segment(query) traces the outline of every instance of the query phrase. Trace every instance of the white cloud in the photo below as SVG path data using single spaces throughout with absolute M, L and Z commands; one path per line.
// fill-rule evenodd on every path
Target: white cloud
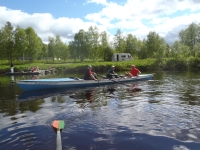
M 200 1 L 194 0 L 172 0 L 168 1 L 162 0 L 154 0 L 153 2 L 148 0 L 127 0 L 127 2 L 122 5 L 112 2 L 107 2 L 105 1 L 102 3 L 98 0 L 90 0 L 87 2 L 99 4 L 104 4 L 105 6 L 100 12 L 93 14 L 88 14 L 85 18 L 91 21 L 96 22 L 103 25 L 107 28 L 112 28 L 124 30 L 129 29 L 128 31 L 133 30 L 131 33 L 135 35 L 141 39 L 146 38 L 146 36 L 150 31 L 154 31 L 161 36 L 165 38 L 168 43 L 172 43 L 173 40 L 177 39 L 178 32 L 185 27 L 193 22 L 198 24 L 200 16 L 200 12 L 196 13 L 194 12 L 200 10 Z M 179 11 L 186 11 L 187 14 L 180 16 L 174 16 L 174 13 L 182 13 Z M 142 23 L 142 19 L 148 19 L 151 26 L 148 26 Z M 169 33 L 173 33 L 173 31 L 176 32 L 173 36 L 174 37 L 169 37 Z
M 0 27 L 3 27 L 7 21 L 11 21 L 12 26 L 16 27 L 18 25 L 23 28 L 32 27 L 38 35 L 40 37 L 41 37 L 44 43 L 48 43 L 48 37 L 50 36 L 54 36 L 57 34 L 59 34 L 65 43 L 73 39 L 73 35 L 79 31 L 81 29 L 88 30 L 89 26 L 93 26 L 97 24 L 90 22 L 82 22 L 84 21 L 78 18 L 66 18 L 68 17 L 55 19 L 51 14 L 47 13 L 42 13 L 44 14 L 39 13 L 29 14 L 25 12 L 23 12 L 19 10 L 14 10 L 8 9 L 5 7 L 0 7 Z
M 108 4 L 106 0 L 87 0 L 87 3 L 94 3 L 103 5 L 107 5 Z
M 49 13 L 39 13 L 29 14 L 20 10 L 12 10 L 5 7 L 0 7 L 0 26 L 5 26 L 6 21 L 10 21 L 14 27 L 18 25 L 24 28 L 30 26 L 34 28 L 34 29 L 46 44 L 48 41 L 48 36 L 53 36 L 59 34 L 64 41 L 65 42 L 73 40 L 73 35 L 81 29 L 87 30 L 91 26 L 97 26 L 100 31 L 113 31 L 119 29 L 125 33 L 131 33 L 142 40 L 147 36 L 150 31 L 154 31 L 164 38 L 168 43 L 172 43 L 176 39 L 179 32 L 193 22 L 197 24 L 200 22 L 200 1 L 196 0 L 172 0 L 168 1 L 164 0 L 154 0 L 153 2 L 148 0 L 128 0 L 122 4 L 118 4 L 114 2 L 110 1 L 102 0 L 87 0 L 87 3 L 91 5 L 94 4 L 103 6 L 103 9 L 98 12 L 87 14 L 84 18 L 88 21 L 84 21 L 80 18 L 71 18 L 65 17 L 56 19 Z M 183 10 L 185 14 L 181 14 Z

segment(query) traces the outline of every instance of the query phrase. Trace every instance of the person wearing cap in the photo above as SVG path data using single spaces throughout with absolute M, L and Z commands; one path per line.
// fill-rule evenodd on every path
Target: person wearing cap
M 116 72 L 115 74 L 114 68 L 115 70 L 115 66 L 111 66 L 110 70 L 108 70 L 106 77 L 110 79 L 113 78 L 119 78 L 118 74 Z
M 136 65 L 132 65 L 131 67 L 131 71 L 128 73 L 125 74 L 129 76 L 131 77 L 136 76 L 137 76 L 141 73 L 140 70 L 139 70 L 134 66 Z
M 97 78 L 95 76 L 96 73 L 92 72 L 91 69 L 92 71 L 92 66 L 90 65 L 89 64 L 85 72 L 84 76 L 84 80 L 97 80 Z

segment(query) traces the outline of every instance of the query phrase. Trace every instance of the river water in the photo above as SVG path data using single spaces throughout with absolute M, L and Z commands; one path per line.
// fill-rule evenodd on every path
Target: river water
M 55 120 L 65 120 L 65 126 L 61 133 L 62 139 L 62 145 L 63 149 L 76 150 L 95 150 L 93 149 L 103 150 L 107 149 L 114 150 L 190 150 L 200 150 L 200 74 L 189 72 L 160 72 L 154 74 L 154 80 L 135 83 L 127 83 L 130 87 L 122 84 L 116 84 L 112 86 L 104 86 L 83 88 L 54 90 L 46 90 L 34 92 L 23 92 L 15 83 L 11 83 L 11 77 L 7 77 L 3 75 L 0 76 L 0 150 L 54 150 L 56 149 L 56 133 L 51 124 Z M 68 77 L 65 75 L 53 75 L 49 76 L 41 76 L 40 78 L 57 77 Z M 22 77 L 18 76 L 13 79 L 19 81 Z M 136 91 L 132 87 L 137 87 L 142 91 Z M 39 78 L 34 76 L 35 77 L 23 77 L 23 78 Z

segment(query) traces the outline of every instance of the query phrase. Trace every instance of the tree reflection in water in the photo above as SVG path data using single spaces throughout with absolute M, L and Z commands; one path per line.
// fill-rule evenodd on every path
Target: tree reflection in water
M 6 115 L 4 116 L 10 116 L 14 115 L 18 113 L 23 113 L 27 111 L 35 112 L 42 108 L 41 104 L 45 103 L 44 97 L 45 98 L 50 98 L 52 102 L 65 103 L 67 99 L 66 96 L 75 102 L 80 105 L 81 108 L 85 108 L 90 103 L 94 103 L 91 105 L 99 106 L 107 105 L 106 102 L 101 100 L 111 97 L 113 98 L 121 96 L 120 97 L 126 96 L 124 95 L 120 91 L 122 90 L 120 89 L 116 89 L 116 87 L 104 87 L 97 90 L 94 88 L 79 89 L 63 90 L 56 90 L 50 91 L 52 90 L 34 91 L 23 92 L 19 97 L 17 102 L 15 96 L 17 95 L 15 90 L 16 89 L 11 86 L 10 86 L 5 89 L 7 90 L 3 90 L 5 93 L 12 90 L 11 100 L 7 100 L 10 98 L 4 98 L 7 99 L 6 102 L 3 100 L 0 101 L 0 106 L 1 104 L 0 111 Z M 133 88 L 131 92 L 137 92 L 142 90 L 138 88 Z M 99 94 L 103 94 L 100 97 Z M 130 90 L 130 88 L 128 89 L 126 90 Z M 10 94 L 6 94 L 7 96 Z M 121 93 L 122 94 L 118 95 L 120 93 Z M 114 92 L 117 91 L 116 93 Z M 95 108 L 94 106 L 92 107 Z
M 27 111 L 35 112 L 42 108 L 41 105 L 41 104 L 45 103 L 44 99 L 40 99 L 40 100 L 27 101 L 19 103 L 19 109 L 20 113 L 23 113 Z

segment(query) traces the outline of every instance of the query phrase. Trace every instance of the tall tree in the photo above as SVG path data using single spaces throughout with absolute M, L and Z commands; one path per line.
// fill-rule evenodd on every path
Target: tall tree
M 161 52 L 163 57 L 164 52 L 163 54 L 162 51 L 162 47 L 164 43 L 163 39 L 155 32 L 150 31 L 148 35 L 147 34 L 147 39 L 145 43 L 147 50 L 147 56 L 151 58 L 153 58 L 154 56 L 154 58 L 159 56 L 160 58 L 161 56 Z
M 4 59 L 4 41 L 3 34 L 3 30 L 1 28 L 0 33 L 0 59 Z
M 198 43 L 194 46 L 195 56 L 196 57 L 200 57 L 200 42 Z
M 88 34 L 89 46 L 89 57 L 94 60 L 98 60 L 97 59 L 99 55 L 99 34 L 98 29 L 95 25 L 94 29 L 91 25 L 91 27 L 89 27 L 87 34 Z
M 155 59 L 156 57 L 157 61 L 161 63 L 162 61 L 163 56 L 164 58 L 166 51 L 167 53 L 167 44 L 164 39 L 164 38 L 159 37 L 159 44 L 157 48 L 156 54 L 155 55 Z
M 57 57 L 63 59 L 65 63 L 66 60 L 69 56 L 69 50 L 67 45 L 63 43 L 59 35 L 56 35 L 55 43 L 56 55 Z
M 61 58 L 62 57 L 62 53 L 63 43 L 59 35 L 56 35 L 55 42 L 55 53 L 56 57 Z
M 22 56 L 23 60 L 23 64 L 25 59 L 25 54 L 27 54 L 27 50 L 28 42 L 26 35 L 26 33 L 24 29 L 19 27 L 19 25 L 15 30 L 15 48 L 18 54 L 20 54 L 17 56 Z
M 42 48 L 42 50 L 40 54 L 39 55 L 39 59 L 44 59 L 48 57 L 48 45 L 43 43 Z
M 13 28 L 10 22 L 6 22 L 6 25 L 2 28 L 0 36 L 1 38 L 0 42 L 0 46 L 2 57 L 6 58 L 11 61 L 12 61 L 14 52 L 14 33 Z
M 146 40 L 145 39 L 142 41 L 138 41 L 138 46 L 139 44 L 140 50 L 138 52 L 138 57 L 139 59 L 143 59 L 148 58 L 147 48 L 146 45 Z
M 42 48 L 42 41 L 40 37 L 38 37 L 33 28 L 29 27 L 25 29 L 27 37 L 28 44 L 27 49 L 27 54 L 29 58 L 29 61 L 32 62 L 33 62 L 34 59 L 36 59 L 36 57 L 40 52 L 41 54 Z
M 172 57 L 178 60 L 178 59 L 183 58 L 187 56 L 189 56 L 189 47 L 180 43 L 180 41 L 176 41 L 171 45 L 170 49 L 171 47 L 170 51 L 171 49 L 170 56 L 171 57 Z
M 64 60 L 65 63 L 66 61 L 66 59 L 69 58 L 69 54 L 70 56 L 68 45 L 67 45 L 63 43 L 61 45 L 61 50 L 60 54 L 61 54 L 60 58 L 63 60 Z
M 123 53 L 125 50 L 125 43 L 126 45 L 125 40 L 120 29 L 118 29 L 117 32 L 114 37 L 114 47 L 116 51 L 116 52 L 121 53 Z
M 77 56 L 78 55 L 81 62 L 83 62 L 85 58 L 88 58 L 89 54 L 89 40 L 88 36 L 84 30 L 82 29 L 76 34 L 75 35 L 74 40 L 77 52 Z
M 49 57 L 51 57 L 53 61 L 53 63 L 54 63 L 56 52 L 55 44 L 55 40 L 54 37 L 49 37 L 48 50 Z
M 137 54 L 138 49 L 137 38 L 131 34 L 128 34 L 126 38 L 126 44 L 125 51 L 126 53 L 130 53 L 132 56 L 136 56 Z
M 200 42 L 200 28 L 197 24 L 193 23 L 189 25 L 189 27 L 184 30 L 181 30 L 180 34 L 179 32 L 179 37 L 181 44 L 189 46 L 190 50 L 190 52 L 191 56 L 194 56 L 194 58 L 196 54 L 195 54 L 196 52 L 194 48 L 195 45 Z
M 104 31 L 100 33 L 100 39 L 99 52 L 100 56 L 105 60 L 103 61 L 107 61 L 107 50 L 110 46 L 109 45 L 108 38 L 109 38 L 106 31 Z
M 74 59 L 75 62 L 76 60 L 78 55 L 77 54 L 77 49 L 76 45 L 74 41 L 70 41 L 69 44 L 69 48 L 70 56 L 73 60 Z
M 113 56 L 114 54 L 114 50 L 109 46 L 108 46 L 103 49 L 104 51 L 104 58 L 103 56 L 104 61 L 112 61 Z

